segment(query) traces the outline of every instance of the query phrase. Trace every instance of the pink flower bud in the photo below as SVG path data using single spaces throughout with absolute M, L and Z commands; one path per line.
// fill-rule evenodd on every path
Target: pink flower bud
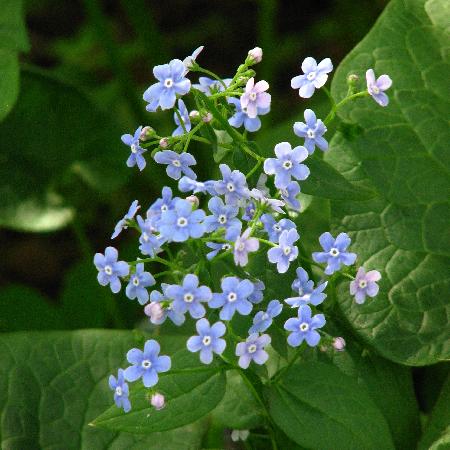
M 211 113 L 209 112 L 207 112 L 204 116 L 203 114 L 202 120 L 203 122 L 208 123 L 212 121 L 213 117 Z
M 191 110 L 189 114 L 189 118 L 192 120 L 194 120 L 199 119 L 200 115 L 199 111 L 197 110 Z
M 197 196 L 193 195 L 186 197 L 186 201 L 190 202 L 193 206 L 198 207 L 199 205 L 199 200 Z
M 151 322 L 156 322 L 162 319 L 164 315 L 164 310 L 160 303 L 156 302 L 152 302 L 148 304 L 147 304 L 144 309 L 145 314 L 149 317 Z
M 141 131 L 140 138 L 138 138 L 142 141 L 146 141 L 154 132 L 154 130 L 153 128 L 149 126 L 145 126 Z
M 162 148 L 167 148 L 169 144 L 169 143 L 168 139 L 164 137 L 160 140 L 159 145 Z
M 255 47 L 255 48 L 251 50 L 248 52 L 248 56 L 252 63 L 255 64 L 259 63 L 262 59 L 263 53 L 262 49 L 259 47 Z
M 337 351 L 344 351 L 345 349 L 346 343 L 343 337 L 337 337 L 333 339 L 333 348 Z
M 160 410 L 164 408 L 165 406 L 165 398 L 162 394 L 158 393 L 156 393 L 152 395 L 151 400 L 151 404 L 156 410 Z

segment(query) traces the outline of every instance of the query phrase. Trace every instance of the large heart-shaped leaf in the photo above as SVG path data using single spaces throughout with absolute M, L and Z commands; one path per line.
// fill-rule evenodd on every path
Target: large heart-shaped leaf
M 359 334 L 387 358 L 410 365 L 430 364 L 450 357 L 450 299 L 448 295 L 450 284 L 450 238 L 448 225 L 450 216 L 450 154 L 446 148 L 450 138 L 450 132 L 446 120 L 449 114 L 448 81 L 449 68 L 448 35 L 444 27 L 450 19 L 444 0 L 417 1 L 393 0 L 372 30 L 341 64 L 333 81 L 332 90 L 337 99 L 344 97 L 346 88 L 345 77 L 352 72 L 364 78 L 366 68 L 374 67 L 376 74 L 388 73 L 393 80 L 389 107 L 381 108 L 369 97 L 344 107 L 340 114 L 342 119 L 359 125 L 359 132 L 350 136 L 339 134 L 335 136 L 326 159 L 352 182 L 377 191 L 376 197 L 367 201 L 333 201 L 331 214 L 335 232 L 348 231 L 354 241 L 353 250 L 358 253 L 358 264 L 382 272 L 379 296 L 358 306 L 348 293 L 348 284 L 342 287 L 338 296 L 344 314 Z
M 153 433 L 149 436 L 135 435 L 102 429 L 87 425 L 113 402 L 107 379 L 110 373 L 115 373 L 124 362 L 124 355 L 129 348 L 141 345 L 135 341 L 134 333 L 127 331 L 117 331 L 84 330 L 75 332 L 36 332 L 3 334 L 0 338 L 0 408 L 2 415 L 0 434 L 1 447 L 9 450 L 38 449 L 85 449 L 94 450 L 107 449 L 193 450 L 201 447 L 202 437 L 206 429 L 205 422 L 198 422 L 170 431 Z

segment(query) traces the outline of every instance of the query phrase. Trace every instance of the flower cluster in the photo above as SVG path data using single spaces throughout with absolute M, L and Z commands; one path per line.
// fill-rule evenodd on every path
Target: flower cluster
M 304 343 L 313 348 L 322 340 L 340 351 L 346 346 L 343 338 L 332 338 L 322 329 L 327 323 L 320 307 L 327 297 L 326 290 L 329 285 L 350 277 L 350 292 L 359 304 L 378 293 L 379 271 L 353 268 L 358 255 L 348 250 L 352 239 L 343 231 L 335 238 L 327 231 L 318 238 L 323 251 L 306 254 L 301 233 L 295 220 L 302 209 L 298 198 L 302 183 L 310 176 L 308 161 L 316 147 L 327 152 L 329 145 L 324 136 L 338 106 L 351 99 L 370 95 L 382 106 L 387 105 L 386 90 L 392 81 L 385 74 L 376 81 L 372 69 L 367 72 L 367 90 L 349 96 L 338 104 L 334 102 L 329 117 L 322 122 L 310 108 L 304 111 L 304 122 L 294 122 L 293 133 L 303 139 L 302 145 L 281 142 L 275 145 L 273 157 L 264 158 L 256 144 L 238 130 L 243 126 L 247 132 L 255 132 L 263 125 L 259 117 L 269 113 L 272 99 L 267 81 L 255 79 L 256 73 L 251 67 L 262 60 L 262 49 L 254 48 L 232 78 L 202 77 L 193 85 L 186 75 L 198 72 L 211 76 L 211 72 L 201 68 L 196 61 L 203 47 L 199 47 L 192 55 L 182 60 L 176 59 L 154 68 L 153 73 L 157 81 L 144 92 L 148 112 L 171 109 L 176 127 L 170 136 L 161 136 L 151 127 L 138 127 L 134 134 L 123 134 L 122 141 L 132 149 L 126 165 L 143 170 L 147 165 L 146 154 L 158 164 L 165 165 L 167 176 L 178 181 L 179 197 L 167 185 L 145 211 L 136 199 L 114 229 L 113 240 L 126 228 L 136 231 L 141 255 L 131 262 L 119 261 L 118 250 L 108 246 L 103 254 L 97 253 L 94 258 L 99 283 L 117 293 L 121 290 L 122 282 L 126 283 L 125 294 L 131 300 L 136 299 L 153 325 L 159 326 L 168 319 L 177 326 L 194 319 L 196 332 L 186 342 L 187 351 L 199 354 L 200 363 L 211 364 L 216 357 L 222 363 L 246 369 L 253 364 L 262 365 L 269 359 L 270 333 L 273 322 L 281 320 L 283 308 L 291 314 L 280 327 L 286 329 L 286 342 L 294 348 Z M 130 365 L 109 380 L 116 404 L 127 412 L 131 409 L 128 383 L 140 380 L 150 392 L 151 404 L 159 410 L 167 404 L 164 395 L 154 390 L 160 375 L 170 371 L 172 363 L 170 356 L 161 355 L 158 341 L 146 340 L 143 350 L 134 347 L 125 355 Z M 195 170 L 198 161 L 188 150 L 192 147 L 205 144 L 225 148 L 228 152 L 241 152 L 254 159 L 255 166 L 246 174 L 233 165 L 233 159 L 220 161 L 218 178 L 200 181 Z M 309 56 L 302 63 L 303 74 L 292 78 L 291 85 L 301 97 L 308 98 L 325 85 L 333 66 L 329 57 L 318 63 Z M 261 253 L 265 259 L 269 271 L 291 277 L 293 296 L 274 300 L 263 282 L 252 275 L 252 264 Z M 233 330 L 234 319 L 238 315 L 248 317 L 248 331 L 245 336 Z M 236 362 L 231 362 L 223 355 L 227 346 L 231 346 Z M 211 282 L 212 276 L 204 278 L 204 273 L 219 274 L 219 283 Z M 220 272 L 219 260 L 223 260 L 226 271 Z M 185 256 L 190 253 L 196 256 L 187 263 Z M 161 277 L 165 280 L 156 288 L 156 278 Z M 155 273 L 163 265 L 167 271 Z M 182 243 L 189 251 L 179 250 Z

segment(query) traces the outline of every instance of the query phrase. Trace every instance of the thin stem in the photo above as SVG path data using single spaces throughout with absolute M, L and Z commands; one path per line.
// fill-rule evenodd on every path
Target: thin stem
M 211 71 L 210 71 L 199 66 L 198 66 L 192 71 L 199 72 L 203 73 L 207 75 L 208 75 L 213 78 L 220 82 L 223 86 L 226 91 L 227 87 L 224 81 L 217 75 Z
M 368 91 L 363 91 L 356 93 L 346 97 L 338 103 L 334 105 L 324 121 L 324 124 L 327 125 L 334 119 L 336 112 L 336 111 L 348 102 L 355 99 L 365 97 L 369 95 Z
M 272 247 L 277 247 L 277 244 L 261 238 L 257 238 L 260 242 Z
M 186 152 L 188 148 L 190 141 L 195 134 L 204 124 L 202 121 L 198 123 L 187 135 L 186 141 L 184 146 L 183 151 Z
M 260 166 L 262 163 L 262 161 L 260 160 L 258 160 L 252 169 L 245 175 L 246 179 L 247 179 L 253 175 Z
M 278 381 L 282 374 L 292 367 L 292 366 L 296 361 L 300 355 L 304 347 L 300 346 L 295 353 L 293 357 L 289 363 L 278 371 L 270 381 L 270 385 Z

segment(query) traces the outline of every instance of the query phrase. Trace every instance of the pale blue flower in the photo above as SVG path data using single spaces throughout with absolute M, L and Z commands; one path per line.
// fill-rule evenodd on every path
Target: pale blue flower
M 277 269 L 279 273 L 284 273 L 288 270 L 290 263 L 297 258 L 298 254 L 298 248 L 293 244 L 299 239 L 299 235 L 296 229 L 285 230 L 280 234 L 278 246 L 271 248 L 268 252 L 268 258 L 271 263 L 277 263 Z
M 99 272 L 97 278 L 100 285 L 105 286 L 109 284 L 112 292 L 117 294 L 121 288 L 120 278 L 126 277 L 129 273 L 129 266 L 127 262 L 123 261 L 118 261 L 118 251 L 113 247 L 106 247 L 104 255 L 100 253 L 96 253 L 94 257 L 94 264 Z
M 296 135 L 305 139 L 304 143 L 304 147 L 308 150 L 309 154 L 313 154 L 316 145 L 320 150 L 325 151 L 328 149 L 328 142 L 323 137 L 327 130 L 327 129 L 321 119 L 317 119 L 315 114 L 311 109 L 306 109 L 304 113 L 305 123 L 296 121 L 293 128 Z
M 370 271 L 366 273 L 364 268 L 360 267 L 357 272 L 356 277 L 350 284 L 350 294 L 355 296 L 356 303 L 360 304 L 365 303 L 366 295 L 370 297 L 375 297 L 378 293 L 379 287 L 376 282 L 381 279 L 381 275 L 379 271 L 375 270 Z
M 217 197 L 212 197 L 208 203 L 208 207 L 212 214 L 212 215 L 206 217 L 204 221 L 206 232 L 211 232 L 216 230 L 222 227 L 227 228 L 235 226 L 240 226 L 241 224 L 240 220 L 236 216 L 238 215 L 239 209 L 237 206 L 227 205 L 224 204 L 221 198 Z
M 383 92 L 390 88 L 392 84 L 392 80 L 389 76 L 385 74 L 376 79 L 373 69 L 369 69 L 366 73 L 367 89 L 369 93 L 376 102 L 380 105 L 384 107 L 388 105 L 389 101 L 388 96 Z
M 139 210 L 140 206 L 138 203 L 138 200 L 134 200 L 130 206 L 128 211 L 125 215 L 116 225 L 113 233 L 111 237 L 111 240 L 115 238 L 120 234 L 123 229 L 127 229 L 128 227 L 128 221 L 133 219 L 138 210 Z
M 305 98 L 310 98 L 314 93 L 315 89 L 324 86 L 328 78 L 328 74 L 334 69 L 330 58 L 323 59 L 318 65 L 315 59 L 311 57 L 307 57 L 303 62 L 301 67 L 304 73 L 291 79 L 291 87 L 294 89 L 299 89 L 299 96 Z
M 251 361 L 253 360 L 256 364 L 261 365 L 265 363 L 268 360 L 269 354 L 263 349 L 270 344 L 271 340 L 270 336 L 266 334 L 259 336 L 256 333 L 251 335 L 247 338 L 245 342 L 238 343 L 236 347 L 236 356 L 239 356 L 239 360 L 238 363 L 241 368 L 246 369 L 249 367 Z
M 130 276 L 129 282 L 126 288 L 126 296 L 132 300 L 136 298 L 141 305 L 145 304 L 149 299 L 149 294 L 146 288 L 154 285 L 156 282 L 154 278 L 151 273 L 145 272 L 143 263 L 138 263 L 136 267 L 135 273 Z
M 223 179 L 215 182 L 214 188 L 219 195 L 225 195 L 225 203 L 229 205 L 236 206 L 243 200 L 249 198 L 249 192 L 245 176 L 242 172 L 235 170 L 231 171 L 228 165 L 224 164 L 220 164 L 219 168 L 222 174 Z
M 298 318 L 291 318 L 287 320 L 284 326 L 286 330 L 291 331 L 287 340 L 289 345 L 293 347 L 297 347 L 305 340 L 310 347 L 316 346 L 320 340 L 320 334 L 315 330 L 323 327 L 327 323 L 323 314 L 317 314 L 311 317 L 312 312 L 310 307 L 306 305 L 301 305 L 298 310 Z
M 142 129 L 142 125 L 136 129 L 134 136 L 130 134 L 125 134 L 121 136 L 122 142 L 130 147 L 131 153 L 126 163 L 128 167 L 134 167 L 136 164 L 141 172 L 146 166 L 146 161 L 142 154 L 148 150 L 141 147 L 139 140 Z
M 266 312 L 260 311 L 254 316 L 253 321 L 253 325 L 249 330 L 249 334 L 258 333 L 264 332 L 272 325 L 273 319 L 281 313 L 283 306 L 278 300 L 273 300 L 268 304 Z
M 297 273 L 297 277 L 292 284 L 292 289 L 298 293 L 298 296 L 288 298 L 284 301 L 292 307 L 299 307 L 300 305 L 309 303 L 316 306 L 323 302 L 327 296 L 323 292 L 326 287 L 328 282 L 321 283 L 314 289 L 314 281 L 310 280 L 307 272 L 303 268 L 299 267 L 296 272 Z
M 110 375 L 109 380 L 109 385 L 110 389 L 114 391 L 114 399 L 116 406 L 123 409 L 125 413 L 129 412 L 131 409 L 131 404 L 129 398 L 129 388 L 127 384 L 124 379 L 124 371 L 121 369 L 119 369 L 117 379 L 112 375 Z
M 289 230 L 297 227 L 296 226 L 295 223 L 289 219 L 284 219 L 284 218 L 277 222 L 272 215 L 268 214 L 263 214 L 260 219 L 264 226 L 265 231 L 266 231 L 271 242 L 279 242 L 279 237 L 284 230 Z
M 196 324 L 198 335 L 190 337 L 187 342 L 187 349 L 192 352 L 200 351 L 200 361 L 205 364 L 210 364 L 213 359 L 213 353 L 222 354 L 226 346 L 226 341 L 220 338 L 226 333 L 226 326 L 221 322 L 217 322 L 211 326 L 208 320 L 204 318 L 198 320 Z
M 158 152 L 153 156 L 155 161 L 160 164 L 167 164 L 166 172 L 168 176 L 176 180 L 180 179 L 182 173 L 192 179 L 196 179 L 197 176 L 193 170 L 188 166 L 196 165 L 196 160 L 191 154 L 186 152 L 179 154 L 171 150 L 166 150 Z
M 298 211 L 301 209 L 301 205 L 297 197 L 300 191 L 300 187 L 299 183 L 295 181 L 291 181 L 285 188 L 279 190 L 282 198 L 291 209 Z

